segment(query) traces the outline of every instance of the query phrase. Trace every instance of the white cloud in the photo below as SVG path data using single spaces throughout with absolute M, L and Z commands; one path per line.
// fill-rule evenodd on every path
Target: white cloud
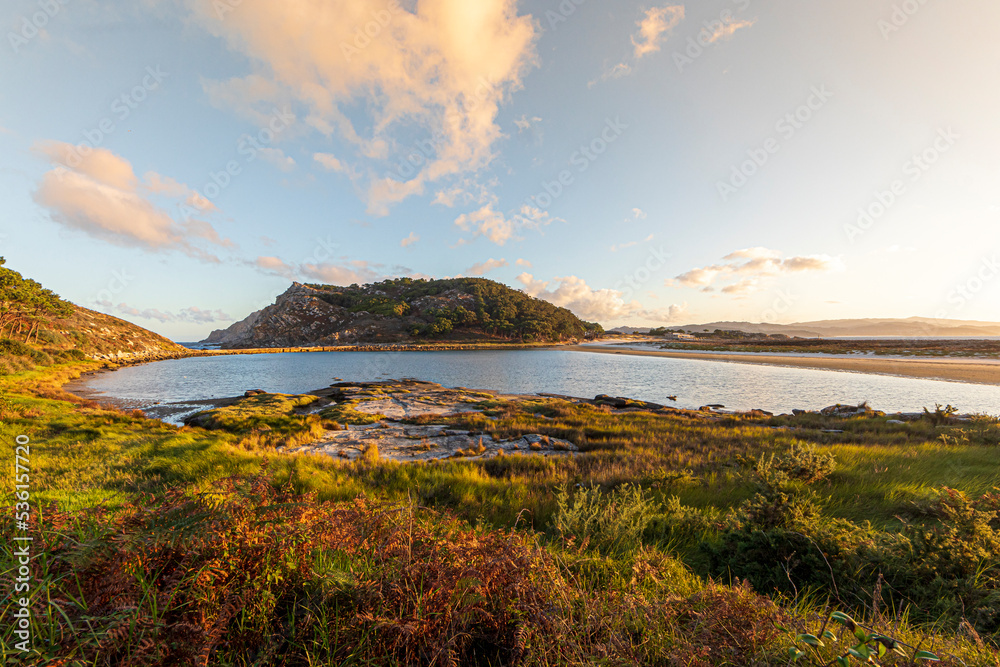
M 528 273 L 522 273 L 516 278 L 524 287 L 525 293 L 569 310 L 584 320 L 603 322 L 626 320 L 648 322 L 673 322 L 684 316 L 687 311 L 687 304 L 676 304 L 660 309 L 646 309 L 637 301 L 626 302 L 621 291 L 609 289 L 596 290 L 589 287 L 584 279 L 574 276 L 558 277 L 554 279 L 555 285 L 550 288 L 552 282 L 539 280 Z
M 840 260 L 824 255 L 800 256 L 783 259 L 780 251 L 759 247 L 754 247 L 735 251 L 725 256 L 722 263 L 700 268 L 694 268 L 668 281 L 667 285 L 694 288 L 700 288 L 704 292 L 715 292 L 717 283 L 729 283 L 721 286 L 721 293 L 733 295 L 746 295 L 759 291 L 763 288 L 765 281 L 783 275 L 804 272 L 820 272 L 838 270 L 841 266 Z
M 175 206 L 198 203 L 197 193 L 187 186 L 155 172 L 148 172 L 141 183 L 136 176 L 130 162 L 102 147 L 81 152 L 80 147 L 60 142 L 40 142 L 33 149 L 51 161 L 55 167 L 44 175 L 34 196 L 35 202 L 48 209 L 54 222 L 118 245 L 137 247 L 152 251 L 179 251 L 203 261 L 219 263 L 219 258 L 203 249 L 200 245 L 232 247 L 232 242 L 221 238 L 210 223 L 199 220 L 177 221 L 149 197 L 172 199 Z M 202 208 L 202 212 L 209 213 L 215 209 L 209 205 Z
M 517 259 L 516 261 L 516 265 L 528 268 L 532 268 L 533 264 L 529 261 L 524 259 Z
M 316 264 L 302 264 L 299 268 L 301 275 L 308 279 L 315 280 L 328 284 L 335 285 L 365 284 L 373 282 L 378 278 L 379 274 L 368 266 L 368 262 L 354 261 L 343 264 L 328 263 Z
M 294 159 L 286 155 L 281 149 L 270 147 L 265 147 L 258 150 L 259 155 L 282 171 L 288 172 L 295 168 L 296 163 Z
M 337 158 L 332 154 L 316 152 L 313 156 L 314 160 L 326 169 L 335 172 L 346 173 L 347 169 L 345 165 Z
M 636 220 L 646 219 L 647 215 L 642 209 L 638 208 L 633 208 L 632 211 L 633 219 Z
M 513 122 L 519 132 L 525 132 L 530 130 L 543 120 L 539 117 L 535 116 L 530 118 L 524 113 L 520 118 L 515 118 Z
M 463 272 L 463 275 L 468 276 L 481 276 L 497 269 L 509 266 L 509 263 L 504 259 L 497 260 L 492 258 L 484 262 L 477 263 Z
M 305 261 L 296 264 L 287 262 L 277 257 L 261 256 L 248 264 L 265 274 L 279 276 L 288 280 L 307 282 L 315 281 L 335 285 L 365 284 L 375 281 L 381 277 L 375 266 L 362 260 L 323 261 Z
M 420 238 L 415 232 L 411 232 L 408 236 L 401 241 L 400 245 L 404 248 L 408 247 L 418 242 Z
M 259 256 L 252 264 L 263 272 L 293 279 L 296 273 L 294 268 L 279 258 L 271 256 Z
M 632 66 L 624 62 L 622 62 L 610 67 L 605 64 L 605 69 L 597 78 L 588 82 L 588 88 L 593 87 L 599 83 L 613 79 L 617 79 L 627 76 L 632 73 Z
M 483 204 L 491 203 L 496 204 L 498 200 L 488 187 L 476 181 L 469 179 L 464 179 L 460 182 L 437 192 L 432 203 L 445 206 L 451 208 L 459 204 L 464 205 L 469 205 L 474 203 Z M 490 182 L 491 187 L 497 184 L 495 180 Z
M 473 239 L 481 236 L 485 237 L 497 245 L 504 245 L 511 240 L 521 240 L 515 233 L 522 229 L 538 229 L 560 219 L 550 216 L 548 212 L 528 205 L 522 205 L 519 210 L 509 218 L 502 213 L 494 210 L 495 203 L 490 203 L 475 211 L 460 215 L 455 221 L 455 225 L 464 231 L 473 231 Z M 465 239 L 459 243 L 467 242 L 472 239 Z
M 751 20 L 738 20 L 726 22 L 716 22 L 715 28 L 705 41 L 711 45 L 721 39 L 728 39 L 737 31 L 741 29 L 751 27 L 756 23 L 756 19 Z
M 493 210 L 493 205 L 489 204 L 474 212 L 461 214 L 455 221 L 455 225 L 465 231 L 473 231 L 475 236 L 484 236 L 498 245 L 503 245 L 508 241 L 515 238 L 514 234 L 516 225 L 514 221 L 506 219 L 503 214 Z
M 223 82 L 206 82 L 205 87 L 214 102 L 235 108 L 250 116 L 262 114 L 275 103 L 290 102 L 307 127 L 342 140 L 360 157 L 369 159 L 367 201 L 370 214 L 385 214 L 389 206 L 424 191 L 427 185 L 450 176 L 473 172 L 492 162 L 494 144 L 503 134 L 496 121 L 502 103 L 521 86 L 525 74 L 538 63 L 534 46 L 539 33 L 531 16 L 518 15 L 517 0 L 424 0 L 406 5 L 378 0 L 318 3 L 313 0 L 245 0 L 221 13 L 218 0 L 185 0 L 201 25 L 250 58 L 255 70 L 247 76 Z M 414 134 L 434 137 L 435 151 L 411 179 L 389 178 L 398 184 L 394 187 L 384 179 L 385 170 L 411 153 L 408 143 Z M 385 19 L 375 35 L 364 35 L 376 15 Z M 356 125 L 352 114 L 361 106 L 367 111 L 364 122 Z
M 638 33 L 632 37 L 633 52 L 634 58 L 638 60 L 651 53 L 659 51 L 661 42 L 685 17 L 685 9 L 683 5 L 669 5 L 661 7 L 656 7 L 649 9 L 637 24 L 639 28 Z

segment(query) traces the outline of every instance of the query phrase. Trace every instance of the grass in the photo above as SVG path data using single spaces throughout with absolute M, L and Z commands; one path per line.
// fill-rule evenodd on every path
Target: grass
M 534 433 L 574 441 L 582 454 L 556 457 L 505 456 L 484 461 L 393 462 L 370 452 L 354 463 L 315 455 L 280 455 L 275 447 L 311 438 L 334 422 L 367 423 L 379 420 L 346 401 L 311 414 L 316 396 L 259 395 L 201 414 L 198 426 L 176 427 L 68 397 L 59 386 L 94 364 L 74 362 L 0 376 L 0 439 L 31 438 L 32 498 L 45 520 L 35 531 L 44 545 L 35 571 L 37 632 L 51 652 L 44 660 L 73 659 L 82 664 L 279 664 L 372 664 L 638 664 L 661 665 L 784 664 L 795 634 L 813 629 L 834 608 L 846 609 L 873 626 L 891 629 L 901 641 L 937 651 L 951 664 L 998 665 L 994 621 L 983 611 L 966 630 L 952 611 L 935 619 L 886 589 L 893 611 L 872 612 L 878 582 L 910 582 L 900 596 L 916 597 L 930 584 L 901 549 L 928 549 L 914 531 L 936 531 L 985 555 L 997 553 L 986 504 L 955 514 L 983 517 L 963 524 L 940 500 L 945 486 L 977 499 L 1000 485 L 996 462 L 1000 429 L 994 418 L 936 428 L 927 420 L 892 426 L 885 417 L 725 417 L 689 412 L 620 411 L 557 399 L 482 402 L 488 412 L 416 419 L 504 438 Z M 828 538 L 845 546 L 842 561 L 830 550 L 845 600 L 834 594 L 822 559 L 815 587 L 805 574 L 783 592 L 736 581 L 751 539 L 787 540 L 795 532 L 820 545 Z M 790 480 L 767 486 L 760 472 L 761 457 L 787 456 L 795 447 L 833 456 L 837 467 L 812 483 Z M 783 523 L 801 503 L 815 503 L 818 514 L 806 524 Z M 954 571 L 945 548 L 922 558 Z M 764 512 L 778 512 L 775 529 L 752 523 Z M 997 590 L 989 572 L 976 580 L 983 590 Z M 0 559 L 5 579 L 12 573 L 10 549 Z M 859 581 L 850 598 L 848 571 Z M 8 652 L 12 636 L 0 634 Z M 12 505 L 9 479 L 3 491 Z

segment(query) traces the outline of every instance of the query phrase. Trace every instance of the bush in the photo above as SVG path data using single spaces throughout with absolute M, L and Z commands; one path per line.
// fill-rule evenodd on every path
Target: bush
M 768 459 L 763 456 L 757 461 L 754 471 L 760 478 L 773 480 L 769 484 L 780 484 L 790 480 L 798 480 L 808 484 L 820 481 L 829 476 L 836 468 L 835 457 L 831 454 L 822 454 L 818 452 L 816 445 L 806 445 L 800 442 L 795 442 L 785 454 L 777 457 L 772 454 Z
M 956 490 L 945 488 L 940 493 L 935 512 L 941 517 L 940 524 L 931 528 L 915 525 L 907 525 L 902 535 L 884 540 L 861 553 L 866 570 L 881 572 L 894 590 L 906 592 L 906 599 L 918 603 L 925 621 L 945 616 L 955 619 L 966 619 L 980 634 L 993 635 L 1000 633 L 1000 546 L 1000 489 L 975 500 Z
M 597 487 L 580 487 L 571 495 L 566 487 L 561 488 L 556 495 L 557 509 L 552 521 L 552 529 L 569 544 L 574 544 L 581 549 L 591 546 L 605 553 L 626 553 L 636 550 L 641 544 L 641 538 L 645 530 L 660 509 L 647 492 L 637 485 L 625 485 L 609 493 L 604 493 Z

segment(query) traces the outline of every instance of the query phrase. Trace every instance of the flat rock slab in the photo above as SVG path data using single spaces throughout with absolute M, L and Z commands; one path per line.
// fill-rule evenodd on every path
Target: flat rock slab
M 355 411 L 371 414 L 380 414 L 390 419 L 405 419 L 419 416 L 451 414 L 476 411 L 476 408 L 468 403 L 458 402 L 431 402 L 423 398 L 404 395 L 399 395 L 386 398 L 361 399 L 360 403 L 354 407 Z
M 579 451 L 575 444 L 565 440 L 533 434 L 510 440 L 496 440 L 490 436 L 451 429 L 442 425 L 416 426 L 386 421 L 370 426 L 352 426 L 340 431 L 328 431 L 320 441 L 285 451 L 292 453 L 322 454 L 350 460 L 360 459 L 369 448 L 376 448 L 381 459 L 404 461 L 426 461 L 453 458 L 476 460 L 500 456 L 521 454 L 551 456 L 575 454 Z

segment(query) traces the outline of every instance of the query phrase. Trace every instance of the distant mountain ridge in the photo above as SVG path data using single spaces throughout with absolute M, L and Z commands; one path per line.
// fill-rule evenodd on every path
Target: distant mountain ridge
M 829 320 L 795 323 L 789 325 L 726 321 L 670 327 L 692 333 L 721 329 L 742 331 L 748 333 L 780 334 L 803 337 L 854 337 L 877 336 L 926 337 L 985 337 L 1000 336 L 1000 323 L 929 318 L 913 317 L 903 319 L 883 318 Z
M 201 344 L 232 348 L 306 347 L 382 343 L 406 343 L 432 340 L 553 342 L 581 338 L 604 331 L 599 325 L 584 322 L 567 310 L 490 280 L 479 278 L 462 278 L 438 280 L 419 280 L 401 278 L 368 285 L 343 287 L 294 283 L 270 305 L 225 329 L 214 331 Z

